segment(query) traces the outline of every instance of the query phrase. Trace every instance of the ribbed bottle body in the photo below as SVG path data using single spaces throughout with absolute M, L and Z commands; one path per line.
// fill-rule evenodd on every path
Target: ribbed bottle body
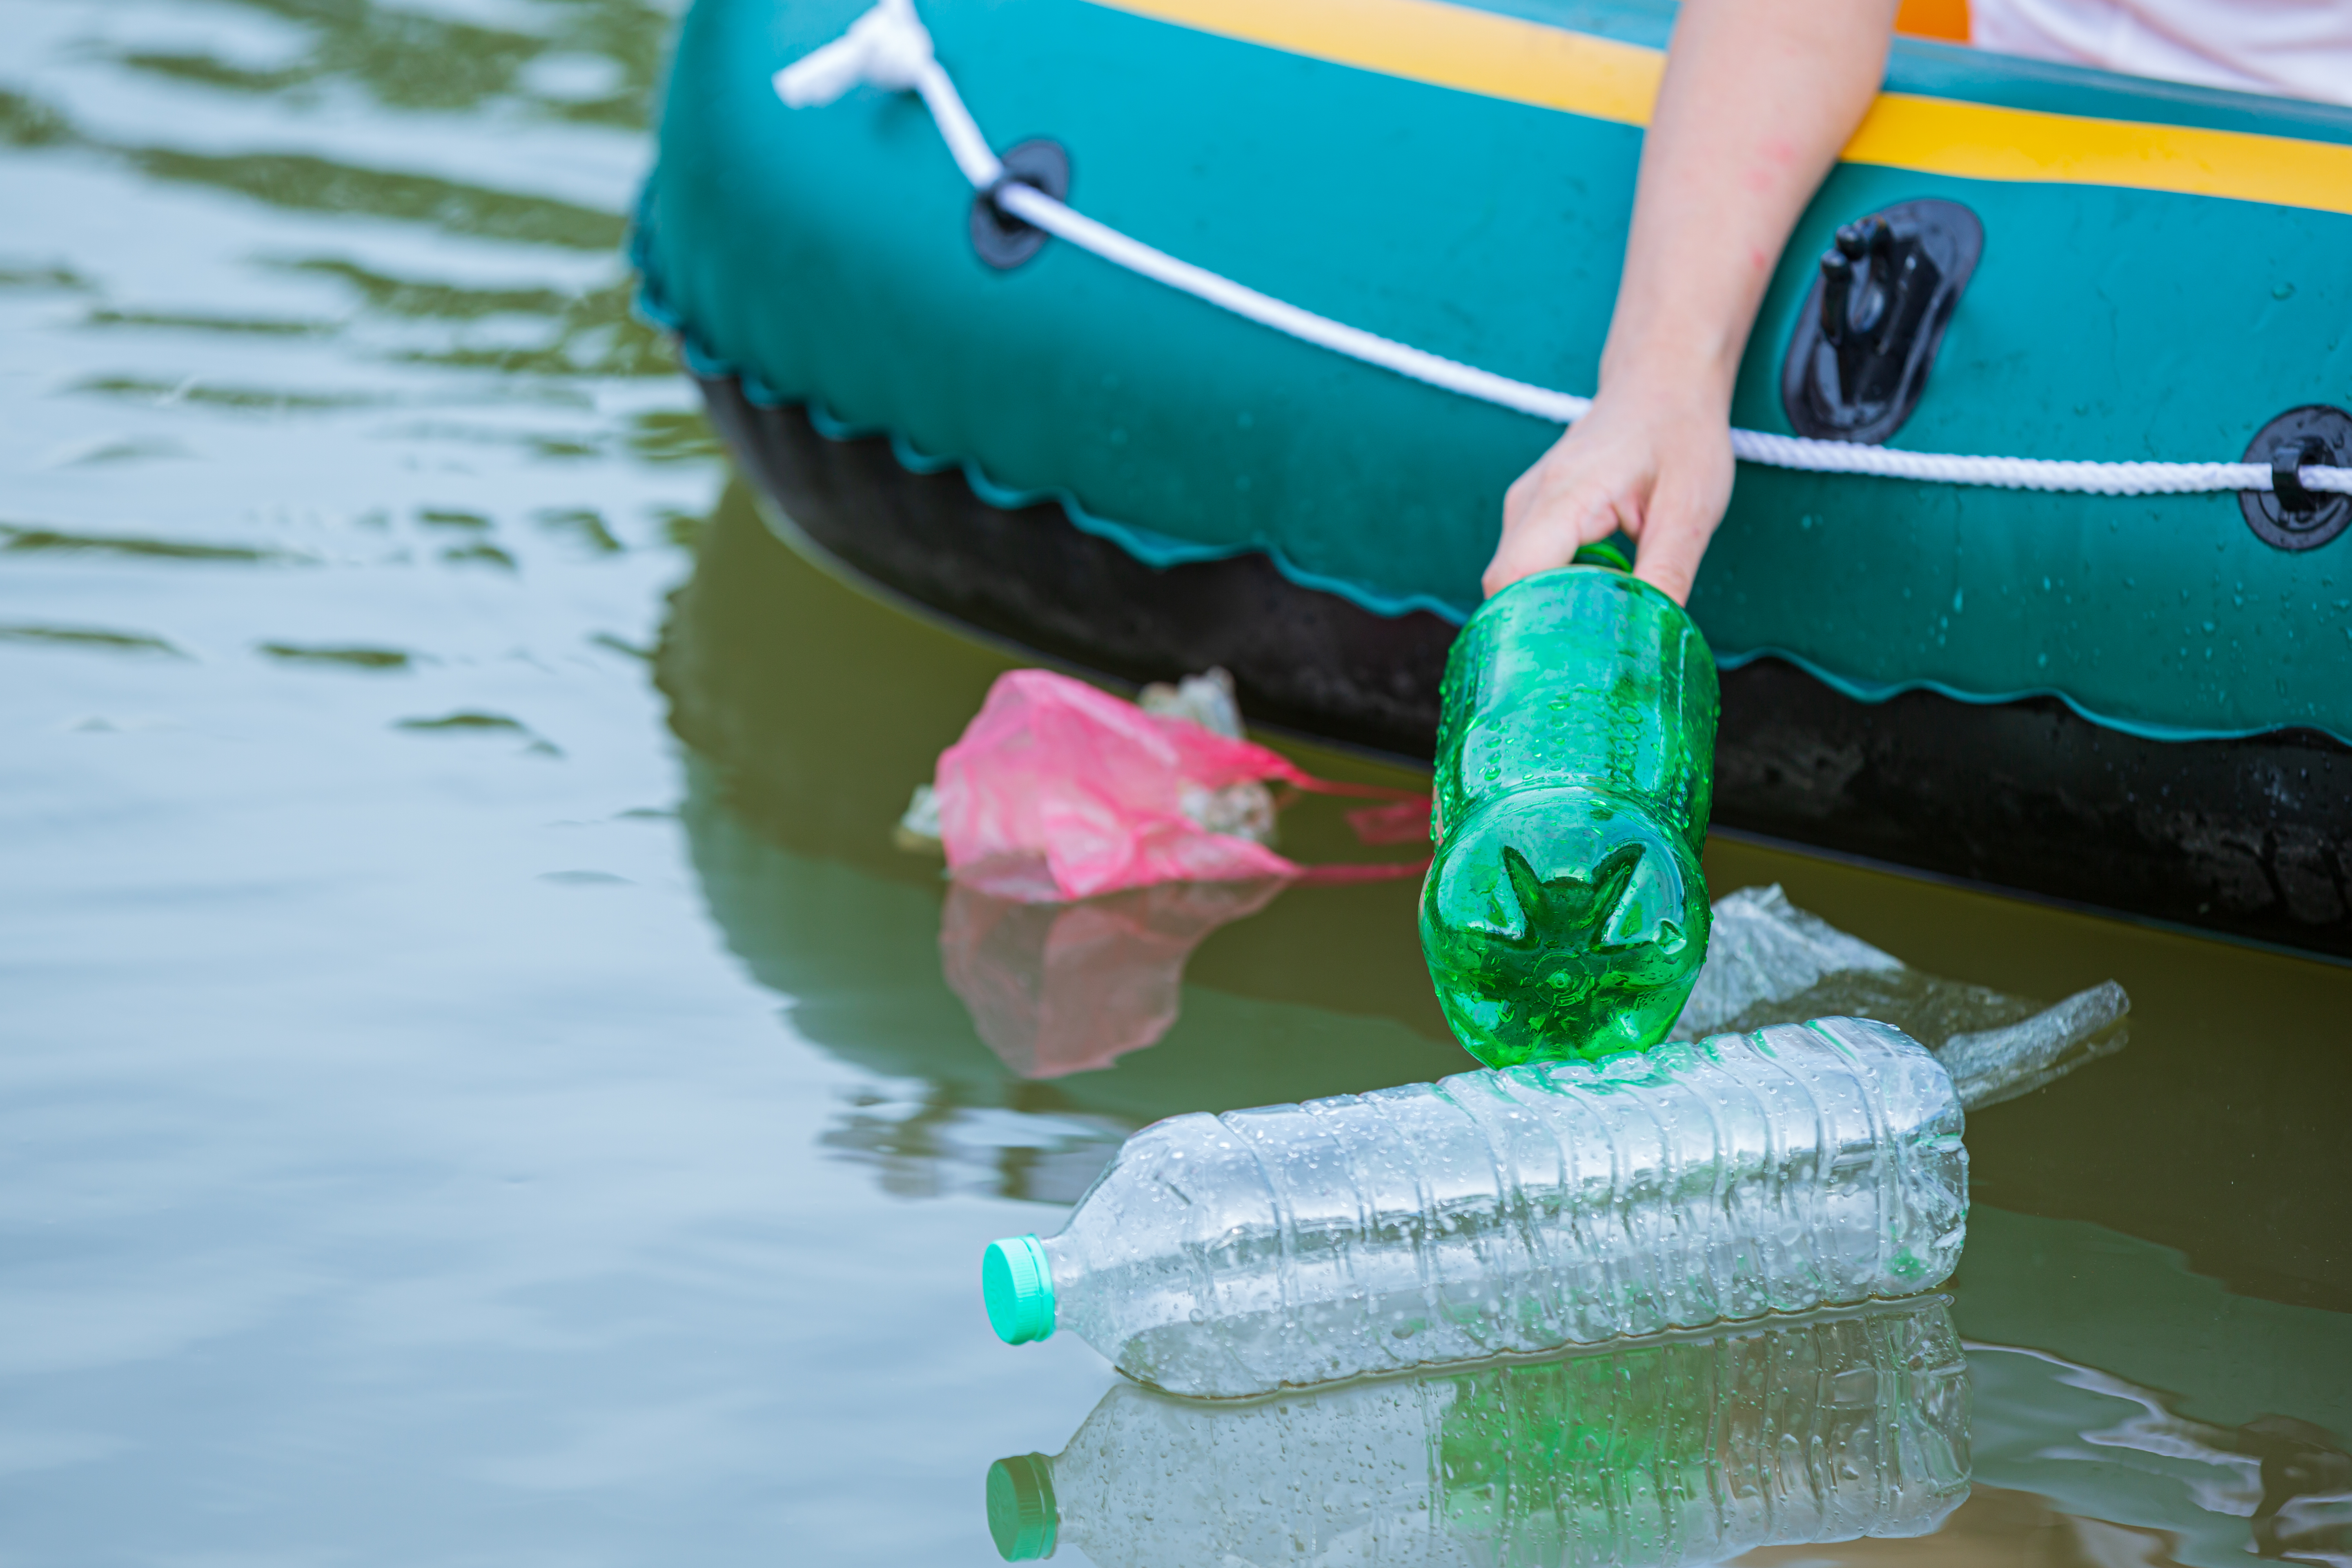
M 1137 1380 L 1181 1394 L 1227 1397 L 1507 1352 L 1521 1353 L 1916 1292 L 1943 1279 L 1957 1261 L 1967 1212 L 1962 1116 L 1948 1076 L 1925 1050 L 1883 1024 L 1836 1018 L 1609 1059 L 1493 1069 L 1360 1096 L 1165 1121 L 1134 1135 L 1059 1235 L 1045 1241 L 1060 1318 Z
M 1942 1297 L 1908 1304 L 1444 1375 L 1388 1380 L 1236 1405 L 1178 1402 L 1130 1388 L 1113 1389 L 1048 1468 L 1059 1538 L 1102 1568 L 1157 1568 L 1172 1563 L 1412 1564 L 1422 1568 L 1668 1568 L 1716 1563 L 1754 1548 L 1931 1531 L 1969 1491 L 1969 1388 L 1965 1358 Z
M 1535 785 L 1580 785 L 1639 799 L 1695 845 L 1702 844 L 1711 803 L 1711 752 L 1719 696 L 1712 653 L 1685 612 L 1648 584 L 1604 566 L 1572 566 L 1526 579 L 1485 602 L 1458 635 L 1445 668 L 1434 788 L 1439 820 L 1455 825 L 1496 796 Z
M 1425 954 L 1446 1016 L 1469 1050 L 1491 1066 L 1642 1047 L 1664 1038 L 1705 956 L 1708 906 L 1697 859 L 1708 819 L 1717 700 L 1717 668 L 1704 638 L 1681 607 L 1645 583 L 1605 567 L 1574 566 L 1522 580 L 1486 602 L 1457 636 L 1445 671 L 1434 788 L 1436 854 L 1423 889 L 1421 922 Z

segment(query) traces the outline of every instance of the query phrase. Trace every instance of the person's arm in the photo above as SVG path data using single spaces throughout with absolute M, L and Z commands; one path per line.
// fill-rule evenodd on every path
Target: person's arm
M 1489 595 L 1521 577 L 1566 563 L 1579 547 L 1622 529 L 1638 542 L 1637 574 L 1683 602 L 1728 500 L 1733 478 L 1728 412 L 1734 377 L 1765 288 L 1797 218 L 1869 107 L 1883 75 L 1897 0 L 1684 0 L 1643 152 L 1623 271 L 1592 408 L 1507 494 L 1502 538 L 1483 581 Z

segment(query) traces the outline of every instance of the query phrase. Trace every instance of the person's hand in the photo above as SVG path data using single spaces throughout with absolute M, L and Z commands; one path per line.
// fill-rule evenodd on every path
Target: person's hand
M 1590 411 L 1507 491 L 1501 540 L 1481 582 L 1489 595 L 1520 578 L 1570 563 L 1577 550 L 1622 531 L 1638 542 L 1635 575 L 1685 603 L 1709 541 L 1728 502 L 1734 473 L 1727 415 L 1721 399 L 1696 387 L 1603 386 Z
M 1569 563 L 1579 548 L 1621 529 L 1638 542 L 1635 574 L 1683 603 L 1730 496 L 1734 469 L 1728 416 L 1732 388 L 1762 298 L 1798 217 L 1869 108 L 1882 77 L 1895 20 L 1895 0 L 1682 0 L 1644 142 L 1627 245 L 1591 410 L 1507 491 L 1501 541 L 1483 579 L 1489 595 L 1525 576 Z

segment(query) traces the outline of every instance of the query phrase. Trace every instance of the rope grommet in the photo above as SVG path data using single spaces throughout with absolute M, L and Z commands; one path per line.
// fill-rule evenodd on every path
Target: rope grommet
M 1004 271 L 1019 267 L 1041 249 L 1048 236 L 1042 230 L 1003 210 L 997 203 L 997 192 L 1009 182 L 1029 185 L 1059 201 L 1066 200 L 1070 184 L 1071 166 L 1066 149 L 1049 139 L 1033 139 L 1013 147 L 1002 155 L 1003 173 L 996 182 L 976 195 L 971 207 L 970 227 L 973 247 L 982 260 L 992 268 Z
M 2313 489 L 2303 482 L 2300 469 L 2308 467 L 2352 467 L 2352 412 L 2315 404 L 2290 410 L 2267 423 L 2247 448 L 2244 461 L 2268 466 L 2273 488 L 2266 490 L 2249 489 L 2240 492 L 2242 510 L 2252 531 L 2272 547 L 2294 552 L 2327 544 L 2352 525 L 2352 495 Z
M 2321 504 L 2321 498 L 2303 485 L 2300 475 L 2301 467 L 2326 464 L 2329 457 L 2326 444 L 2316 437 L 2305 436 L 2300 439 L 2280 443 L 2272 449 L 2273 490 L 2285 511 L 2300 513 L 2313 510 Z

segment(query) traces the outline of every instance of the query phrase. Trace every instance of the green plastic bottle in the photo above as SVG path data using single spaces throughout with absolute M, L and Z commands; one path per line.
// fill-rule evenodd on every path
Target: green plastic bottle
M 1623 569 L 1623 557 L 1604 547 L 1580 552 L 1577 564 L 1522 580 L 1485 601 L 1454 643 L 1444 682 L 1433 822 L 1435 856 L 1423 885 L 1419 919 L 1424 952 L 1444 1016 L 1469 1051 L 1489 1066 L 1613 1054 L 1656 1045 L 1673 1026 L 1705 958 L 1710 910 L 1699 860 L 1709 813 L 1718 693 L 1716 666 L 1704 637 L 1680 605 Z

